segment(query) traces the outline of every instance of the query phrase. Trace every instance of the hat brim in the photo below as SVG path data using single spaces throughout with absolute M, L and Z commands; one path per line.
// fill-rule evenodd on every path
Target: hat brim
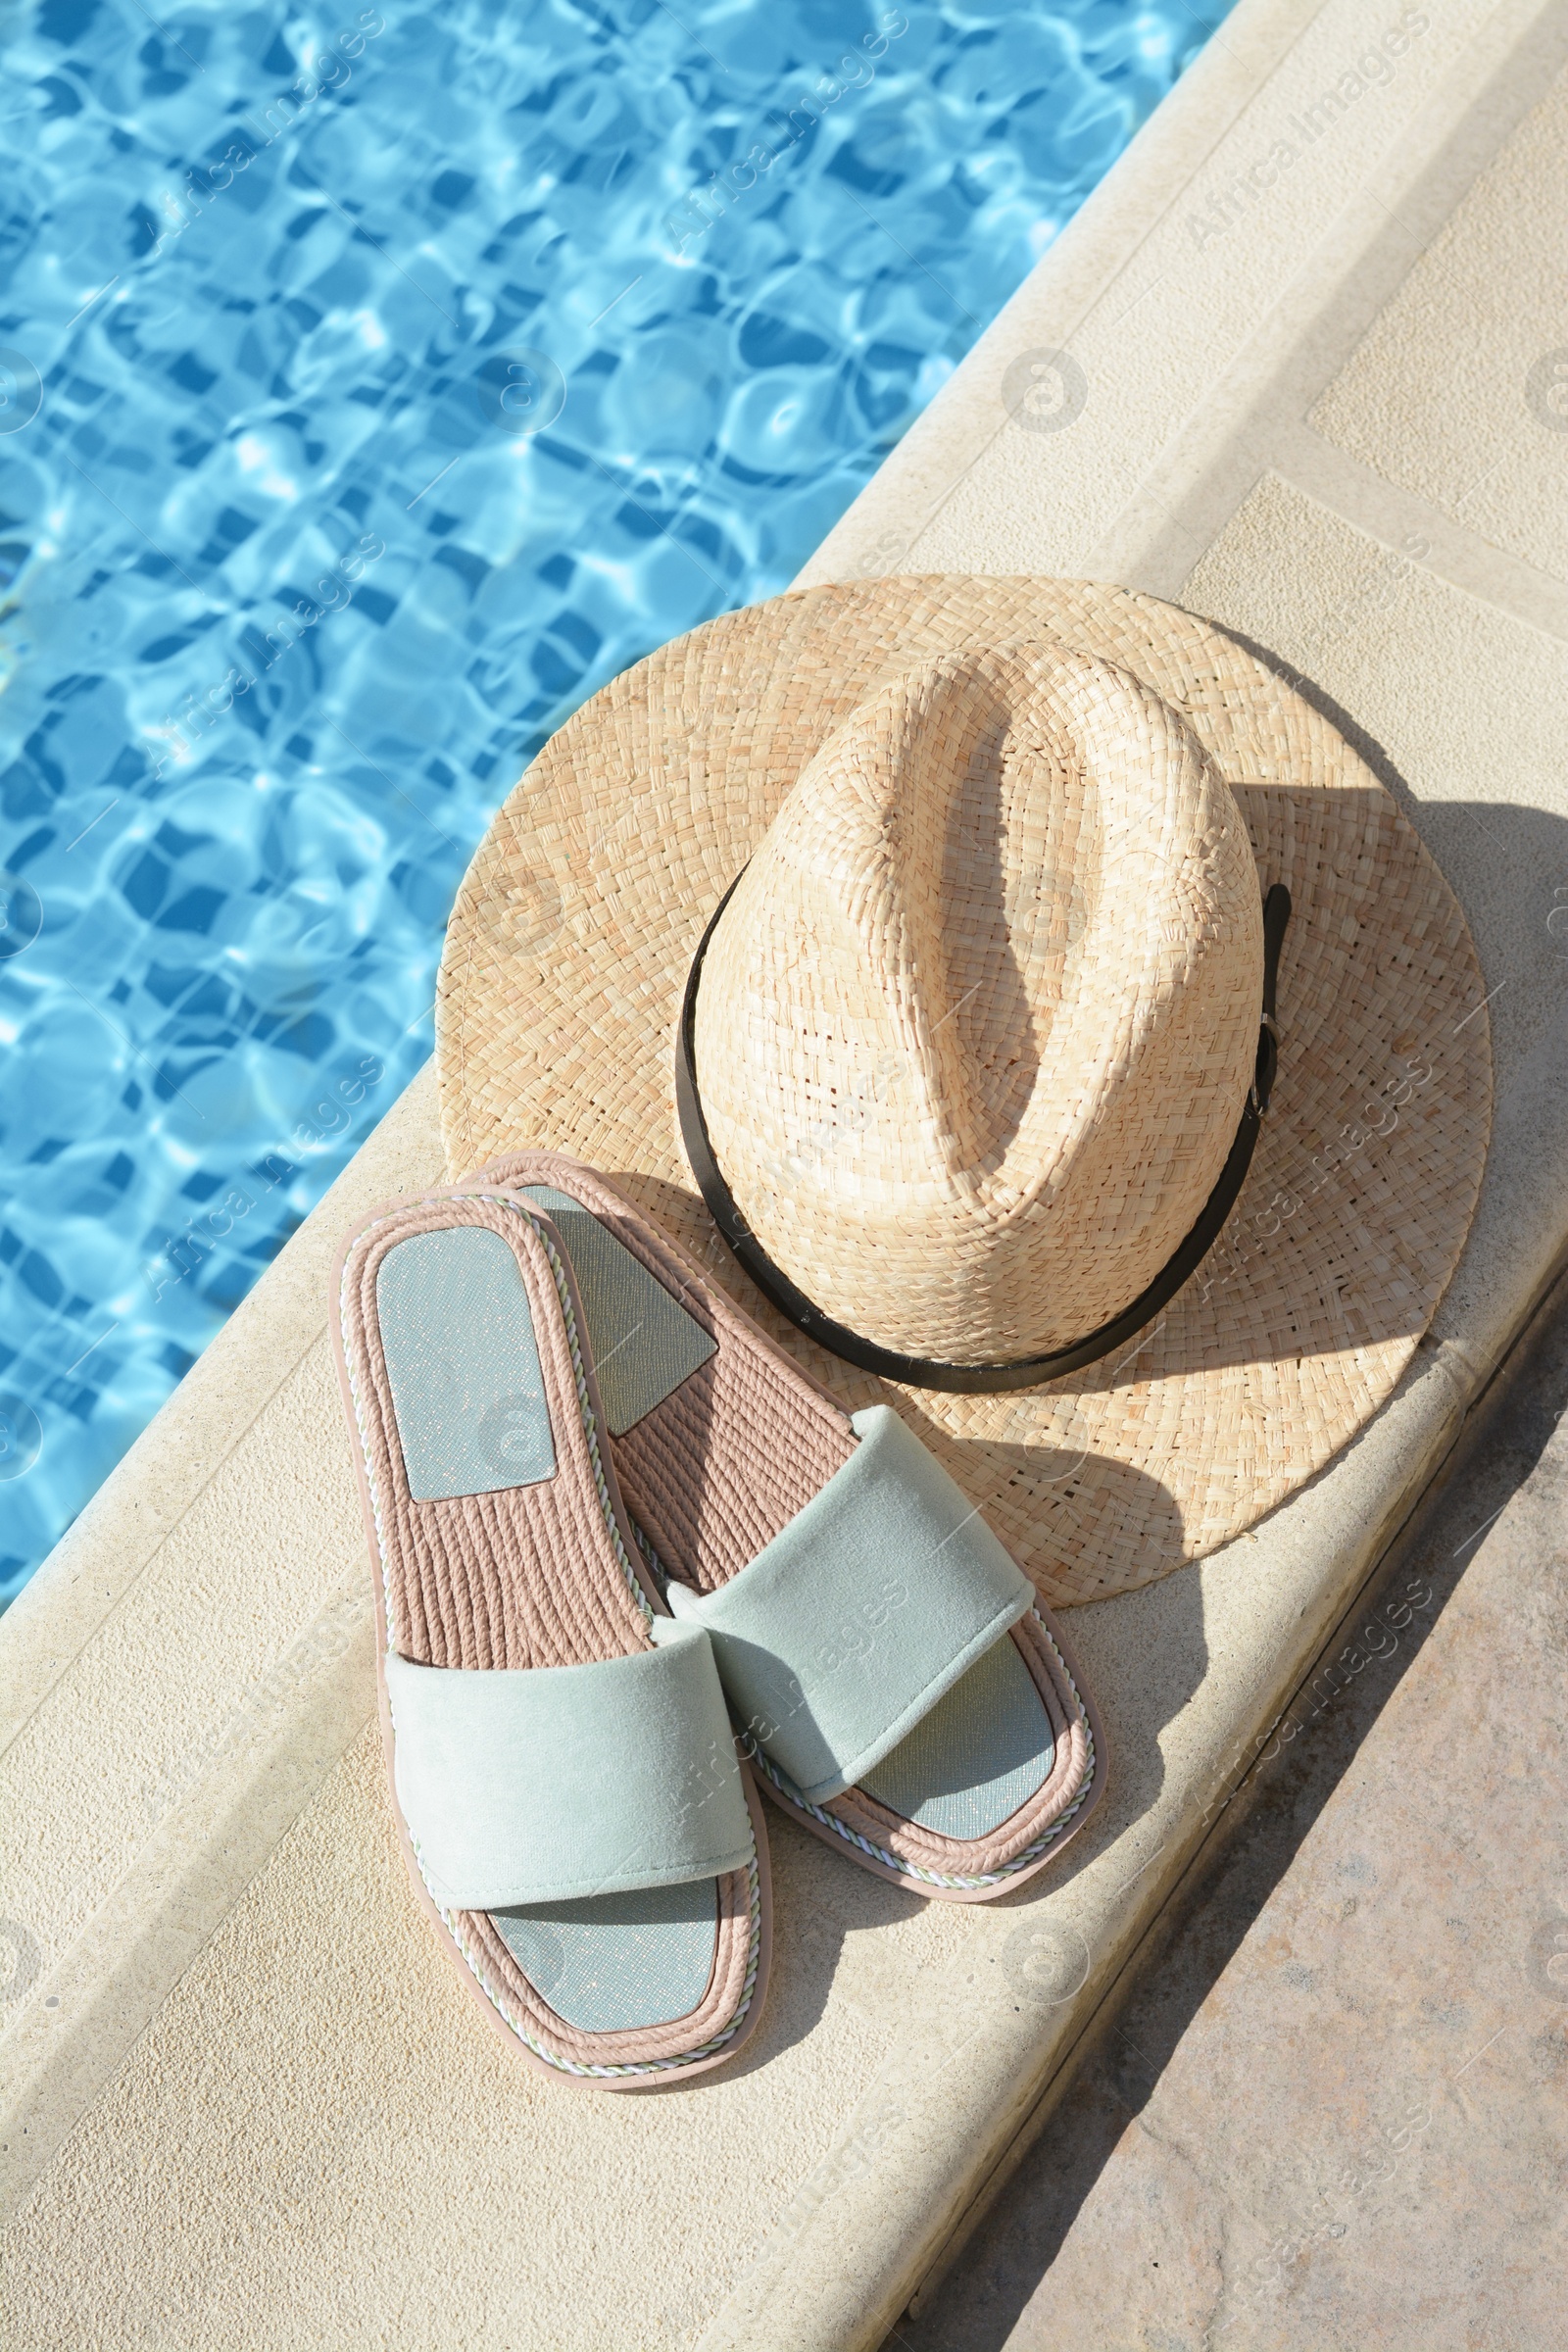
M 664 647 L 596 695 L 551 739 L 498 813 L 457 896 L 437 988 L 437 1054 L 444 1143 L 454 1178 L 527 1145 L 568 1152 L 601 1168 L 662 1221 L 847 1409 L 889 1400 L 916 1426 L 1055 1606 L 1066 1606 L 1142 1586 L 1238 1536 L 1322 1467 L 1391 1394 L 1454 1273 L 1479 1193 L 1491 1123 L 1492 1057 L 1480 964 L 1459 903 L 1392 796 L 1323 715 L 1252 654 L 1210 624 L 1156 600 L 1094 583 L 936 575 L 806 590 L 726 615 Z M 972 1397 L 893 1386 L 827 1355 L 762 1302 L 717 1234 L 684 1161 L 673 1102 L 673 1037 L 688 970 L 706 923 L 808 760 L 859 703 L 903 667 L 964 645 L 1053 641 L 1120 664 L 1181 711 L 1229 780 L 1249 829 L 1263 885 L 1284 882 L 1294 905 L 1279 978 L 1280 1058 L 1271 1106 L 1244 1191 L 1218 1243 L 1154 1324 L 1120 1354 L 1033 1391 Z

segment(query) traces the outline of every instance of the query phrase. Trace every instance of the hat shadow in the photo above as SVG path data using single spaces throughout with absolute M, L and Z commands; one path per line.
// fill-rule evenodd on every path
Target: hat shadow
M 1322 687 L 1265 645 L 1237 629 L 1207 622 L 1269 669 L 1333 726 L 1391 795 L 1460 900 L 1489 989 L 1498 992 L 1489 1006 L 1500 1099 L 1515 1061 L 1548 1026 L 1557 1026 L 1568 982 L 1568 915 L 1554 933 L 1546 925 L 1568 901 L 1568 819 L 1544 808 L 1512 803 L 1418 798 L 1386 746 Z

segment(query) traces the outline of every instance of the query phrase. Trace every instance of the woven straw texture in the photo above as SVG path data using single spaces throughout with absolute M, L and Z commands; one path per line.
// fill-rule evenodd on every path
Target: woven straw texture
M 945 1361 L 979 1362 L 1043 1353 L 1092 1333 L 1144 1292 L 1194 1224 L 1224 1164 L 1253 1071 L 1262 977 L 1261 905 L 1250 848 L 1230 789 L 1178 715 L 1124 671 L 1048 647 L 949 657 L 914 669 L 860 707 L 809 763 L 752 862 L 708 950 L 698 1003 L 697 1060 L 711 1144 L 742 1213 L 775 1262 L 838 1320 L 893 1348 Z
M 1491 1057 L 1483 980 L 1459 905 L 1392 797 L 1326 720 L 1254 657 L 1211 625 L 1154 600 L 1089 583 L 933 576 L 812 590 L 726 616 L 664 648 L 597 695 L 551 740 L 497 816 L 458 895 L 438 987 L 437 1047 L 446 1149 L 454 1175 L 527 1145 L 564 1151 L 603 1168 L 850 1409 L 885 1398 L 911 1420 L 1054 1603 L 1064 1606 L 1145 1585 L 1250 1527 L 1324 1464 L 1390 1394 L 1453 1274 L 1479 1191 L 1491 1119 Z M 1283 881 L 1294 899 L 1280 974 L 1281 1061 L 1271 1110 L 1244 1193 L 1219 1243 L 1152 1328 L 1122 1356 L 1024 1395 L 967 1397 L 891 1387 L 827 1355 L 760 1303 L 710 1224 L 683 1159 L 673 1106 L 672 1033 L 690 961 L 717 899 L 757 851 L 792 789 L 860 709 L 948 654 L 1027 647 L 1073 654 L 1126 672 L 1180 717 L 1231 789 L 1264 884 Z M 968 1084 L 997 1136 L 1006 1130 L 1005 1085 L 1033 1086 L 994 1068 Z M 795 1255 L 790 1268 L 831 1312 L 843 1311 L 821 1275 Z M 739 1036 L 705 1043 L 699 1032 L 704 1092 Z M 1039 1309 L 1011 1300 L 990 1308 L 992 1331 Z M 974 812 L 960 788 L 947 808 Z

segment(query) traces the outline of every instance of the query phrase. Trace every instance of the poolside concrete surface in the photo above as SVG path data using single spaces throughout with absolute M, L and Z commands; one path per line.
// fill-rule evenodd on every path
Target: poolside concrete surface
M 1467 1411 L 1568 1253 L 1568 560 L 1537 518 L 1568 503 L 1568 443 L 1555 407 L 1568 314 L 1557 263 L 1568 207 L 1568 20 L 1558 0 L 1444 0 L 1380 74 L 1354 74 L 1369 36 L 1365 0 L 1245 1 L 826 544 L 808 578 L 940 568 L 1091 574 L 1170 595 L 1265 645 L 1328 704 L 1398 794 L 1466 905 L 1486 974 L 1498 1090 L 1489 1171 L 1463 1263 L 1397 1394 L 1327 1471 L 1239 1543 L 1145 1591 L 1072 1613 L 1069 1629 L 1109 1728 L 1113 1777 L 1102 1812 L 1032 1894 L 989 1908 L 923 1905 L 777 1826 L 775 1987 L 759 2040 L 734 2070 L 655 2100 L 581 2097 L 528 2076 L 483 2033 L 419 1918 L 394 1850 L 371 1715 L 369 1575 L 325 1339 L 325 1276 L 338 1234 L 363 1207 L 443 1175 L 429 1073 L 410 1088 L 0 1626 L 0 1905 L 12 1957 L 0 1993 L 0 2204 L 10 2219 L 0 2290 L 6 2343 L 214 2348 L 303 2342 L 619 2352 L 624 2345 L 843 2352 L 877 2343 L 940 2267 L 1067 2079 L 1082 2042 L 1288 1696 L 1456 1441 Z M 1003 387 L 1070 346 L 1086 398 L 1059 430 L 1020 426 Z M 1380 386 L 1397 368 L 1448 410 L 1403 445 Z M 1270 181 L 1257 171 L 1313 108 L 1324 125 Z M 1499 284 L 1530 289 L 1516 319 Z M 1321 107 L 1350 74 L 1360 95 Z
M 1486 1401 L 1451 1472 L 1428 1497 L 1247 1783 L 1156 1928 L 1125 1998 L 1108 2008 L 1071 2089 L 956 2267 L 888 2336 L 888 2352 L 1046 2352 L 1076 2338 L 1102 2352 L 1362 2352 L 1372 2346 L 1556 2352 L 1568 2342 L 1568 1285 L 1559 1285 Z

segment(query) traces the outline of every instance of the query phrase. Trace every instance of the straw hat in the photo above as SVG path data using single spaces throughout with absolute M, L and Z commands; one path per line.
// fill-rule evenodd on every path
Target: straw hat
M 594 697 L 551 740 L 499 813 L 457 898 L 441 971 L 437 1038 L 443 1127 L 454 1178 L 525 1144 L 572 1152 L 622 1184 L 850 1409 L 885 1398 L 913 1423 L 1057 1605 L 1143 1585 L 1241 1533 L 1324 1464 L 1394 1389 L 1453 1272 L 1477 1199 L 1491 1119 L 1491 1063 L 1484 983 L 1459 905 L 1390 795 L 1321 714 L 1231 637 L 1156 600 L 1090 583 L 935 576 L 814 589 L 727 615 L 667 646 Z M 674 1073 L 684 1031 L 683 1140 Z

